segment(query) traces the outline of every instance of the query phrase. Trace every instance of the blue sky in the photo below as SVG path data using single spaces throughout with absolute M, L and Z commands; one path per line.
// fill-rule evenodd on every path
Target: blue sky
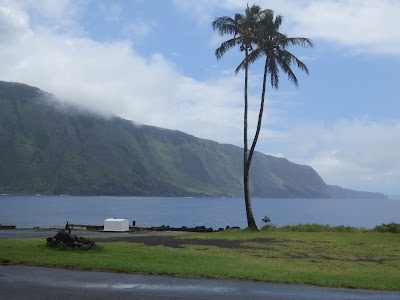
M 107 116 L 116 115 L 141 123 L 179 130 L 200 137 L 241 146 L 242 140 L 243 88 L 243 74 L 234 75 L 233 70 L 242 58 L 242 52 L 234 50 L 218 62 L 213 53 L 223 40 L 210 27 L 215 17 L 243 12 L 247 2 L 239 0 L 134 0 L 130 1 L 40 0 L 11 1 L 0 0 L 0 80 L 17 81 L 36 86 L 57 96 L 61 100 Z M 400 81 L 397 73 L 400 67 L 400 1 L 386 0 L 262 0 L 248 2 L 272 9 L 284 16 L 282 31 L 288 35 L 313 38 L 315 49 L 291 49 L 310 69 L 309 77 L 295 70 L 300 82 L 299 88 L 293 87 L 282 74 L 279 91 L 267 90 L 267 102 L 262 131 L 257 149 L 264 153 L 285 157 L 294 162 L 313 166 L 327 183 L 355 189 L 384 192 L 390 194 L 400 194 L 400 161 L 397 156 L 400 145 Z M 254 130 L 261 89 L 262 60 L 250 69 L 251 130 Z

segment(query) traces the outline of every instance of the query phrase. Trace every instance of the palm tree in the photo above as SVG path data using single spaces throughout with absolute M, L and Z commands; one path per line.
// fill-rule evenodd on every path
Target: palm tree
M 221 36 L 227 35 L 233 35 L 233 38 L 223 42 L 220 47 L 216 49 L 215 54 L 217 59 L 221 59 L 226 52 L 235 47 L 239 46 L 240 51 L 244 52 L 245 57 L 243 62 L 238 66 L 243 68 L 245 73 L 244 90 L 244 144 L 243 161 L 244 183 L 244 190 L 246 214 L 247 216 L 248 227 L 254 230 L 258 229 L 254 219 L 250 199 L 249 186 L 248 153 L 247 121 L 248 107 L 248 60 L 249 54 L 253 49 L 255 33 L 257 29 L 258 23 L 263 17 L 264 12 L 257 4 L 250 7 L 248 5 L 244 14 L 237 13 L 233 18 L 225 16 L 217 18 L 215 20 L 212 24 L 213 29 L 218 31 Z
M 296 65 L 302 71 L 309 73 L 307 66 L 294 55 L 286 49 L 291 46 L 314 47 L 312 42 L 309 38 L 288 37 L 278 31 L 284 18 L 280 15 L 274 16 L 273 11 L 269 10 L 264 14 L 262 19 L 258 23 L 258 29 L 253 40 L 257 47 L 237 68 L 235 72 L 238 73 L 240 69 L 247 69 L 248 65 L 253 63 L 260 58 L 265 55 L 265 60 L 262 91 L 258 120 L 256 131 L 250 150 L 247 161 L 247 173 L 250 169 L 250 166 L 261 128 L 264 106 L 267 77 L 269 74 L 271 87 L 275 89 L 279 88 L 279 74 L 280 70 L 287 74 L 289 80 L 297 87 L 299 82 L 292 69 L 292 64 Z
M 245 58 L 236 69 L 235 73 L 242 69 L 245 73 L 244 98 L 245 102 L 244 117 L 244 185 L 245 203 L 248 225 L 248 227 L 254 230 L 258 229 L 253 216 L 251 205 L 249 187 L 249 174 L 251 163 L 261 128 L 264 107 L 267 76 L 269 75 L 272 88 L 278 89 L 279 83 L 279 71 L 281 70 L 288 75 L 288 79 L 297 86 L 298 82 L 297 78 L 291 68 L 295 63 L 300 69 L 308 74 L 308 69 L 304 63 L 286 49 L 291 46 L 313 47 L 312 41 L 306 38 L 289 38 L 285 35 L 279 32 L 283 18 L 280 14 L 275 17 L 272 10 L 263 10 L 258 6 L 253 5 L 250 9 L 247 5 L 244 15 L 236 14 L 234 19 L 227 17 L 218 18 L 212 23 L 214 30 L 218 30 L 221 35 L 230 34 L 235 37 L 222 43 L 221 45 L 215 52 L 218 60 L 229 50 L 237 45 L 240 45 L 240 50 L 245 52 Z M 247 133 L 247 118 L 248 102 L 247 95 L 248 73 L 248 67 L 264 55 L 266 56 L 264 71 L 262 93 L 257 126 L 255 135 L 249 152 L 248 150 Z M 254 50 L 253 45 L 258 47 Z

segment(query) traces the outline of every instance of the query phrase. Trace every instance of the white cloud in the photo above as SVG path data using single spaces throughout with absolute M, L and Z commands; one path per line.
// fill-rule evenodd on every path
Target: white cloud
M 44 18 L 51 19 L 58 19 L 56 20 L 65 19 L 70 19 L 74 17 L 80 12 L 81 6 L 85 4 L 85 2 L 81 0 L 56 0 L 58 1 L 50 0 L 28 0 L 20 1 L 20 0 L 16 3 L 21 3 L 30 10 Z
M 337 1 L 312 1 L 302 9 L 300 14 L 298 11 L 292 11 L 291 14 L 295 20 L 296 26 L 293 30 L 293 34 L 309 36 L 313 38 L 321 38 L 351 47 L 357 51 L 364 52 L 372 52 L 392 54 L 400 54 L 400 30 L 400 20 L 398 17 L 400 13 L 400 2 L 389 0 L 356 0 L 350 1 L 341 0 Z
M 53 31 L 66 32 L 77 34 L 84 35 L 85 31 L 81 27 L 75 20 L 76 20 L 89 2 L 85 0 L 59 0 L 55 1 L 51 0 L 0 0 L 0 8 L 9 10 L 18 15 L 23 15 L 27 21 L 29 20 L 30 26 L 38 27 L 51 28 Z M 6 20 L 0 20 L 4 22 Z
M 294 1 L 273 0 L 250 1 L 249 5 L 258 4 L 263 8 L 270 8 L 284 16 L 284 31 L 294 36 L 304 36 L 316 39 L 322 39 L 346 46 L 357 52 L 368 52 L 400 55 L 400 17 L 400 1 L 386 0 L 301 0 Z M 201 22 L 209 22 L 220 15 L 215 15 L 222 9 L 230 11 L 232 16 L 236 12 L 243 12 L 246 4 L 244 1 L 233 0 L 215 1 L 175 0 L 175 5 L 181 10 L 196 17 Z
M 120 16 L 122 12 L 122 7 L 119 5 L 114 3 L 110 3 L 104 4 L 106 3 L 100 3 L 98 7 L 101 12 L 105 15 L 104 17 L 105 21 L 110 22 L 119 22 L 120 20 Z
M 286 149 L 283 155 L 296 162 L 312 166 L 322 177 L 328 183 L 356 189 L 394 193 L 399 193 L 398 181 L 400 183 L 400 161 L 398 157 L 398 149 L 400 149 L 400 120 L 384 121 L 378 122 L 365 119 L 341 120 L 330 126 L 322 124 L 307 124 L 299 125 L 278 137 L 271 137 L 270 143 L 281 149 Z
M 28 22 L 29 18 L 27 14 L 22 11 L 15 10 L 7 6 L 0 6 L 0 40 L 2 44 L 8 42 L 12 42 L 19 39 L 25 34 L 29 33 L 29 26 Z
M 146 21 L 146 22 L 139 18 L 128 24 L 124 25 L 123 32 L 126 36 L 142 37 L 146 36 L 152 32 L 155 26 L 155 22 L 150 22 Z

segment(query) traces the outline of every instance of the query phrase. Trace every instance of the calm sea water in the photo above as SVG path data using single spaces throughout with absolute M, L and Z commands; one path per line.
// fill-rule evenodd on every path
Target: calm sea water
M 202 225 L 215 228 L 230 226 L 246 227 L 246 219 L 243 199 L 235 198 L 204 198 L 122 197 L 37 196 L 14 196 L 2 195 L 0 199 L 0 224 L 11 224 L 21 228 L 52 226 L 64 226 L 67 221 L 71 223 L 82 224 L 102 225 L 106 218 L 126 218 L 131 222 L 136 220 L 136 225 L 141 227 L 167 225 L 176 227 L 185 226 L 189 227 Z M 261 220 L 265 215 L 269 216 L 273 224 L 280 226 L 289 224 L 312 223 L 335 225 L 345 225 L 369 228 L 384 223 L 395 222 L 400 223 L 400 201 L 392 199 L 378 200 L 364 199 L 352 200 L 330 199 L 252 199 L 254 215 L 258 224 L 262 226 Z

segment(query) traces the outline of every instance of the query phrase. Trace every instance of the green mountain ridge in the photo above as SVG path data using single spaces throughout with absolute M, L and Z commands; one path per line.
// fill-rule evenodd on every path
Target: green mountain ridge
M 138 124 L 116 117 L 106 118 L 98 115 L 85 112 L 73 107 L 61 104 L 48 94 L 36 88 L 23 84 L 0 81 L 0 193 L 37 194 L 161 196 L 217 196 L 242 197 L 242 149 L 235 146 L 198 138 L 182 132 Z M 317 172 L 308 166 L 295 164 L 283 158 L 278 158 L 257 152 L 254 157 L 251 172 L 251 197 L 318 198 L 330 198 L 334 196 L 331 186 L 326 185 Z

